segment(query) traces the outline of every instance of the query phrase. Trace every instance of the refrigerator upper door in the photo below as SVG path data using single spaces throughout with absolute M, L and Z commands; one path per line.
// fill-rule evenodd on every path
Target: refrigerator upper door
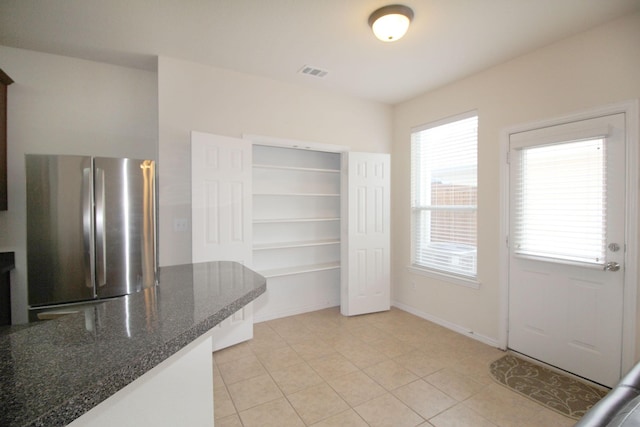
M 95 202 L 96 266 L 96 289 L 99 298 L 103 298 L 128 294 L 155 285 L 156 274 L 155 236 L 155 163 L 150 160 L 103 158 L 94 158 Z
M 45 305 L 91 299 L 95 297 L 93 278 L 92 189 L 91 158 L 79 156 L 26 155 L 27 233 L 27 249 L 28 299 L 31 306 Z

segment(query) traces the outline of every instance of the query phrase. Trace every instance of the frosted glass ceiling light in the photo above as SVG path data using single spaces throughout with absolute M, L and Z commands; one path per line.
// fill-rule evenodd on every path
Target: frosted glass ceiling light
M 389 5 L 376 10 L 370 16 L 368 22 L 377 38 L 384 42 L 393 42 L 403 37 L 407 31 L 410 23 L 413 18 L 414 14 L 411 8 L 403 5 Z

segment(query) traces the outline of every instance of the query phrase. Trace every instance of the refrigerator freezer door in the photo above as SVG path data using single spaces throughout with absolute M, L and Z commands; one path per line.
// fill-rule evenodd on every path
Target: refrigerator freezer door
M 155 253 L 155 166 L 153 161 L 145 160 L 104 158 L 94 158 L 95 201 L 96 265 L 96 290 L 99 298 L 111 297 L 128 294 L 155 285 L 156 260 Z
M 27 245 L 28 299 L 31 306 L 45 305 L 91 299 L 95 297 L 93 278 L 93 262 L 92 207 L 91 158 L 79 156 L 62 156 L 26 155 L 27 219 Z

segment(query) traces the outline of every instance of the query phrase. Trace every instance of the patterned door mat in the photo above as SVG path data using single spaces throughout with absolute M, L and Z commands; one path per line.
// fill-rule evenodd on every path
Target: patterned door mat
M 516 357 L 509 354 L 493 362 L 490 366 L 490 373 L 495 380 L 520 394 L 533 400 L 555 411 L 577 420 L 583 416 L 585 412 L 607 394 L 606 390 L 590 385 L 549 369 Z

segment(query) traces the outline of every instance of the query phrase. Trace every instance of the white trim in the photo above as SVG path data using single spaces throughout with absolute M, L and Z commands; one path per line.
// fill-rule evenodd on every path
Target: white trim
M 509 314 L 508 310 L 509 294 L 509 232 L 509 196 L 510 192 L 509 181 L 509 134 L 507 130 L 503 130 L 500 134 L 500 159 L 499 177 L 500 187 L 499 230 L 500 234 L 499 241 L 499 269 L 498 273 L 499 287 L 499 299 L 498 320 L 499 324 L 498 337 L 499 348 L 507 349 L 508 345 L 508 326 Z
M 638 284 L 638 223 L 639 219 L 638 204 L 638 188 L 640 176 L 638 170 L 638 142 L 640 138 L 640 101 L 636 100 L 625 103 L 624 108 L 626 124 L 627 192 L 626 226 L 627 242 L 625 262 L 625 281 L 623 315 L 623 332 L 622 373 L 626 373 L 633 367 L 636 360 L 637 312 Z
M 480 289 L 481 283 L 474 278 L 467 278 L 453 275 L 438 271 L 426 269 L 415 265 L 411 265 L 407 267 L 409 272 L 423 276 L 437 279 L 448 282 L 454 284 L 466 287 L 476 289 Z
M 532 146 L 539 147 L 545 146 L 562 145 L 571 142 L 606 138 L 611 135 L 611 130 L 610 126 L 595 126 L 597 127 L 586 128 L 582 127 L 578 129 L 569 130 L 565 132 L 542 136 L 532 136 L 525 130 L 522 135 L 510 134 L 514 138 L 510 138 L 510 147 L 518 149 L 528 148 Z
M 631 369 L 635 362 L 636 334 L 637 326 L 636 321 L 638 286 L 638 213 L 638 189 L 640 176 L 638 172 L 638 140 L 640 136 L 640 101 L 635 99 L 564 116 L 559 118 L 512 126 L 502 130 L 500 136 L 500 155 L 502 160 L 500 170 L 500 216 L 499 281 L 500 302 L 499 315 L 499 348 L 508 348 L 508 321 L 509 265 L 508 260 L 509 252 L 507 247 L 509 224 L 509 171 L 508 156 L 510 135 L 538 128 L 553 126 L 621 113 L 625 113 L 626 153 L 626 227 L 625 231 L 627 244 L 625 256 L 622 347 L 621 375 Z
M 248 140 L 254 144 L 298 149 L 328 152 L 339 153 L 350 151 L 350 147 L 348 146 L 329 144 L 281 138 L 250 134 L 243 134 L 241 138 Z
M 502 349 L 497 340 L 478 333 L 465 327 L 450 322 L 429 314 L 397 301 L 392 301 L 392 306 L 396 307 L 402 310 L 429 321 L 463 335 L 476 340 L 493 347 Z
M 435 121 L 413 127 L 410 131 L 413 133 L 422 131 L 436 127 L 442 125 L 462 120 L 476 116 L 479 116 L 478 110 L 473 110 L 451 116 L 445 117 Z
M 316 311 L 327 309 L 327 308 L 340 307 L 340 301 L 328 301 L 328 302 L 321 304 L 308 305 L 303 307 L 298 308 L 289 310 L 285 310 L 272 313 L 265 315 L 254 314 L 254 324 L 272 320 L 306 313 Z

